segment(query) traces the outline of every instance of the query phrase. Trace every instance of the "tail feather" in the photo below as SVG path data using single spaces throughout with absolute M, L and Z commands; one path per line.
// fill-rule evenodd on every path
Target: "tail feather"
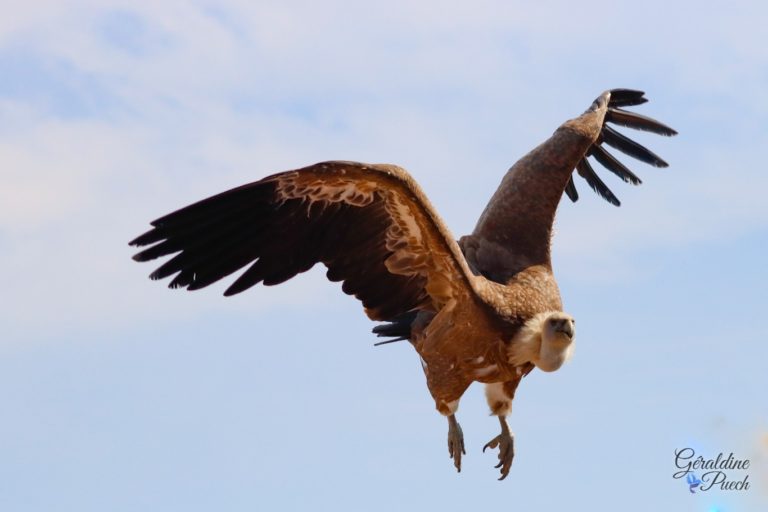
M 371 331 L 381 338 L 393 338 L 385 341 L 378 342 L 373 345 L 377 346 L 404 340 L 409 340 L 411 336 L 411 327 L 417 315 L 417 311 L 412 311 L 399 316 L 386 323 L 375 326 Z

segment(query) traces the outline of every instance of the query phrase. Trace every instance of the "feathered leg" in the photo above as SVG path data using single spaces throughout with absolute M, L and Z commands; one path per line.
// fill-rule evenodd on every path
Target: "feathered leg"
M 436 408 L 448 421 L 448 452 L 456 468 L 460 473 L 462 455 L 466 454 L 464 443 L 463 432 L 455 416 L 461 397 L 472 382 L 467 380 L 463 373 L 456 370 L 450 360 L 437 355 L 429 355 L 429 361 L 422 357 L 422 366 L 427 380 L 427 384 L 431 394 L 435 400 Z
M 498 417 L 501 428 L 501 433 L 495 437 L 484 446 L 483 452 L 489 448 L 494 449 L 499 447 L 499 462 L 495 467 L 500 469 L 501 476 L 499 480 L 504 480 L 509 473 L 514 456 L 514 436 L 509 428 L 506 418 L 511 412 L 512 399 L 519 380 L 514 381 L 486 384 L 486 398 L 492 414 Z

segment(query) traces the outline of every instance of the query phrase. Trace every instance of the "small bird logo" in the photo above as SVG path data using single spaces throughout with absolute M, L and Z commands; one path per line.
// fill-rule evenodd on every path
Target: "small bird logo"
M 701 484 L 701 480 L 697 478 L 697 476 L 693 473 L 689 473 L 691 474 L 688 474 L 686 479 L 689 486 L 689 490 L 691 493 L 695 493 L 695 488 L 699 486 Z

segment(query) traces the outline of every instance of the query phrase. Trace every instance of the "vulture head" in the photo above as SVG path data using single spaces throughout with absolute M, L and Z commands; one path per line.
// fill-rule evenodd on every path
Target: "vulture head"
M 552 311 L 541 313 L 528 320 L 509 344 L 507 350 L 509 363 L 518 368 L 530 362 L 543 371 L 550 372 L 558 370 L 573 355 L 575 332 L 575 319 L 570 315 L 560 311 Z
M 572 355 L 574 346 L 573 342 L 575 335 L 575 321 L 572 316 L 562 312 L 556 312 L 548 315 L 542 325 L 541 336 L 541 342 L 538 361 L 533 361 L 536 366 L 542 370 L 548 372 L 552 372 L 560 368 Z

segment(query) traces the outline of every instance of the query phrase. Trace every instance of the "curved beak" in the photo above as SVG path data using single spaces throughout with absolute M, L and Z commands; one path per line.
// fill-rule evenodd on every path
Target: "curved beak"
M 559 324 L 555 326 L 555 331 L 560 332 L 566 334 L 569 338 L 573 338 L 575 334 L 575 327 L 573 321 L 569 319 L 564 319 L 559 322 Z

